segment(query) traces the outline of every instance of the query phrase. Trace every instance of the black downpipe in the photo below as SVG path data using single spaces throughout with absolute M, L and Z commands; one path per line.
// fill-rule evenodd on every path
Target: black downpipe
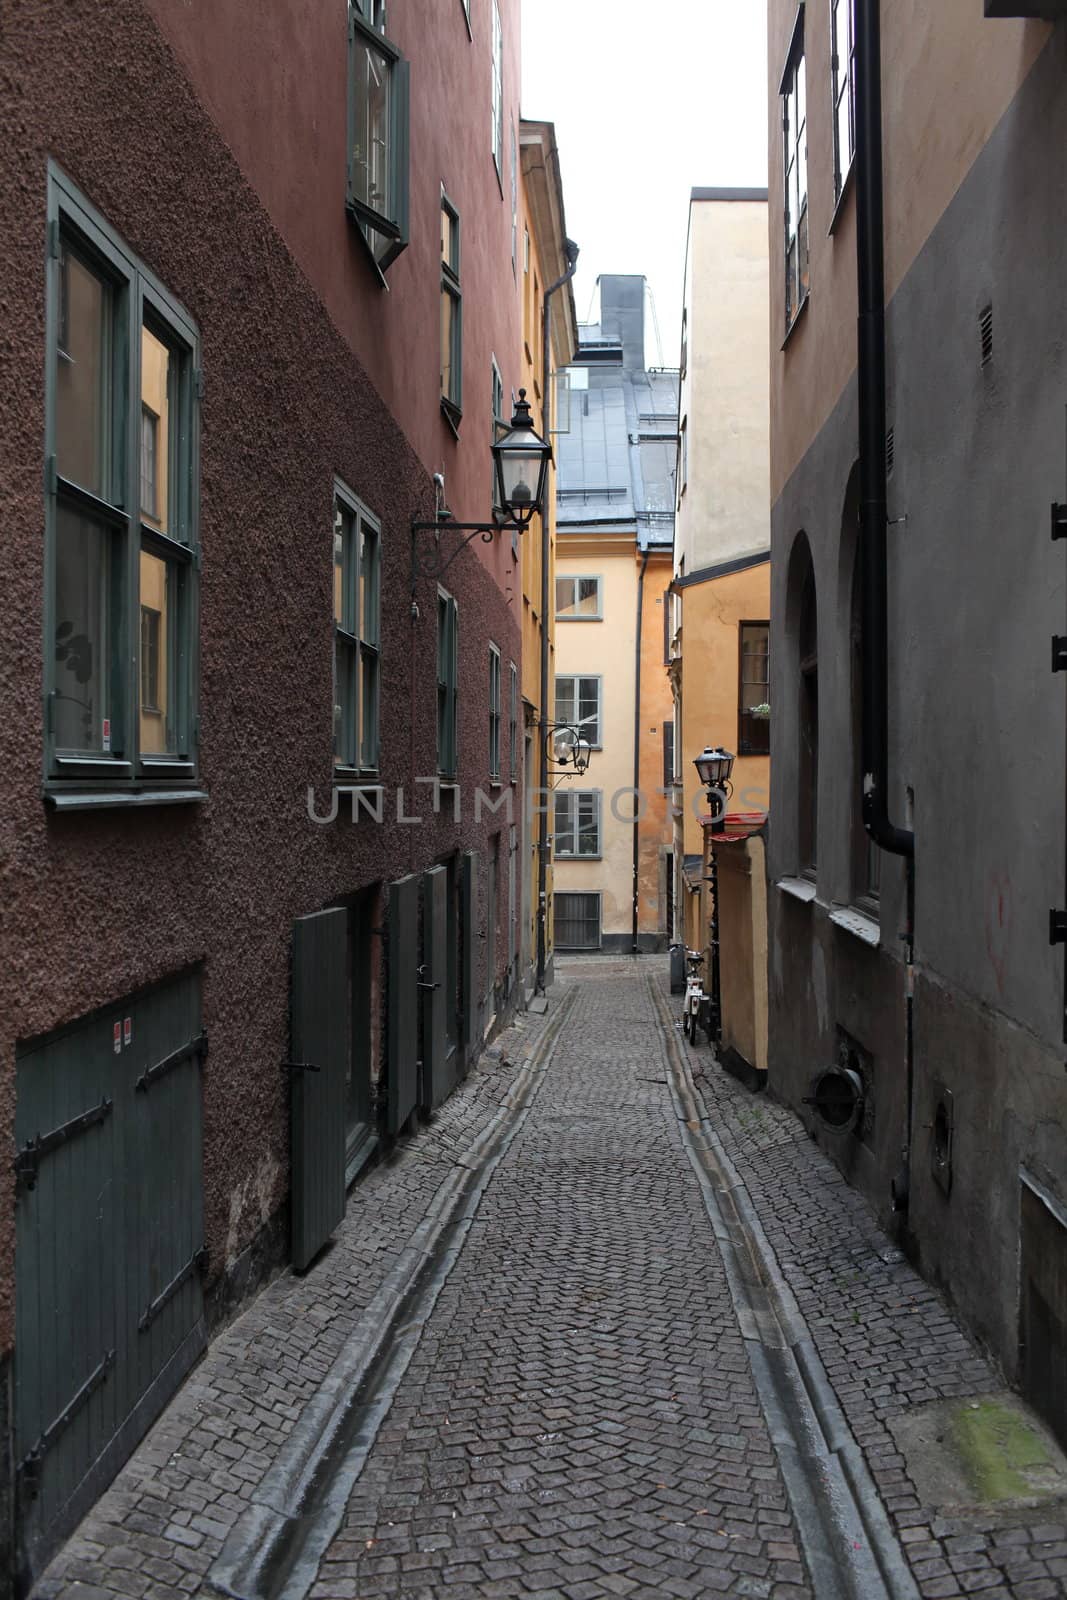
M 886 370 L 880 0 L 856 0 L 857 91 L 857 204 L 860 544 L 862 558 L 862 722 L 863 816 L 868 835 L 881 849 L 910 858 L 914 853 L 914 833 L 891 823 L 888 812 L 888 640 L 887 593 Z
M 547 873 L 550 844 L 548 806 L 549 797 L 548 760 L 549 731 L 555 714 L 550 714 L 548 701 L 549 693 L 550 516 L 547 504 L 541 514 L 541 570 L 539 752 L 539 792 L 537 951 L 535 995 L 544 995 L 547 963 Z M 555 293 L 575 276 L 580 248 L 573 240 L 565 239 L 567 270 L 544 290 L 542 309 L 542 418 L 545 438 L 551 444 L 551 300 Z
M 639 575 L 636 614 L 633 782 L 634 803 L 632 847 L 632 872 L 633 894 L 632 917 L 632 954 L 636 956 L 639 952 L 639 830 L 642 806 L 640 792 L 641 671 L 644 583 L 650 552 L 645 550 Z
M 913 999 L 914 930 L 914 831 L 891 822 L 888 806 L 888 634 L 885 275 L 880 0 L 856 0 L 857 109 L 856 188 L 857 204 L 858 357 L 861 588 L 862 600 L 862 815 L 868 836 L 881 849 L 906 858 L 905 985 L 906 1127 L 901 1169 L 891 1186 L 894 1210 L 907 1211 L 914 1098 Z

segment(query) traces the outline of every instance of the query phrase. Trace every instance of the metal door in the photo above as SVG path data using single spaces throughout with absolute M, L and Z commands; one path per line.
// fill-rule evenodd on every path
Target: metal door
M 200 1272 L 206 1261 L 203 1245 L 200 1064 L 207 1047 L 200 1030 L 200 978 L 192 971 L 19 1051 L 17 1065 L 15 1434 L 22 1562 L 33 1572 L 106 1486 L 205 1346 Z
M 291 1149 L 292 1261 L 297 1270 L 305 1269 L 343 1219 L 345 1207 L 346 1085 L 350 1031 L 348 1008 L 348 910 L 335 908 L 297 919 L 293 927 L 291 995 Z
M 411 875 L 391 883 L 389 897 L 388 970 L 388 1077 L 387 1130 L 394 1134 L 400 1131 L 416 1107 L 418 1090 L 418 1026 L 419 1020 L 418 957 L 417 952 L 419 879 Z
M 448 965 L 447 868 L 436 866 L 423 874 L 423 963 L 420 976 L 422 1003 L 423 1049 L 423 1073 L 420 1100 L 424 1110 L 433 1110 L 445 1100 L 455 1086 L 454 1053 L 449 1053 L 446 1024 L 446 1007 L 448 1003 Z

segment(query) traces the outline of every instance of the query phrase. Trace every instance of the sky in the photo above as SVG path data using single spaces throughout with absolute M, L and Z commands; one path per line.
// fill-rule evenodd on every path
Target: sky
M 692 187 L 763 187 L 767 183 L 766 0 L 589 0 L 522 0 L 522 116 L 556 123 L 568 232 L 581 248 L 574 295 L 580 322 L 596 318 L 596 278 L 602 273 L 643 273 L 649 281 L 661 341 L 646 305 L 646 359 L 650 365 L 678 364 L 689 194 Z

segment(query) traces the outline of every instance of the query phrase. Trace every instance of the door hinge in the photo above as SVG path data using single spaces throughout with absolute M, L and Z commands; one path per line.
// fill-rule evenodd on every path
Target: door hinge
M 100 1104 L 73 1118 L 44 1135 L 37 1135 L 33 1140 L 28 1140 L 16 1156 L 14 1163 L 17 1184 L 31 1190 L 35 1187 L 41 1158 L 66 1142 L 78 1133 L 104 1121 L 111 1113 L 113 1101 L 105 1096 Z
M 64 1409 L 42 1433 L 33 1447 L 19 1464 L 18 1475 L 29 1498 L 35 1498 L 39 1490 L 41 1465 L 47 1452 L 69 1425 L 77 1413 L 99 1387 L 105 1382 L 115 1361 L 115 1349 L 106 1352 L 101 1361 L 75 1394 Z
M 1051 540 L 1067 537 L 1067 503 L 1052 503 L 1051 510 Z
M 320 1066 L 309 1062 L 295 1061 L 283 1061 L 281 1064 L 283 1070 L 302 1072 L 313 1072 L 317 1073 L 322 1070 Z
M 1067 636 L 1053 635 L 1052 640 L 1052 660 L 1051 669 L 1053 673 L 1067 670 Z
M 142 1332 L 146 1331 L 168 1302 L 188 1280 L 198 1273 L 203 1273 L 206 1269 L 209 1257 L 206 1245 L 202 1245 L 171 1281 L 145 1309 L 138 1322 L 138 1329 Z
M 1067 912 L 1055 909 L 1051 909 L 1049 915 L 1049 945 L 1056 945 L 1062 943 L 1067 943 Z
M 135 1091 L 146 1091 L 154 1083 L 191 1057 L 195 1057 L 200 1064 L 206 1059 L 208 1051 L 208 1040 L 206 1031 L 196 1038 L 145 1070 L 135 1082 Z

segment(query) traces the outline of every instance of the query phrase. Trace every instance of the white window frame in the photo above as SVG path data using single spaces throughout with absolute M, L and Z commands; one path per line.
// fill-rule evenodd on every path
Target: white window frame
M 835 171 L 835 201 L 840 201 L 854 160 L 856 144 L 855 19 L 855 0 L 830 0 L 831 16 L 831 53 L 832 109 Z M 848 113 L 848 150 L 841 151 L 841 123 L 842 103 L 846 96 Z M 839 37 L 842 21 L 844 25 L 845 39 Z
M 810 291 L 810 236 L 807 155 L 806 69 L 804 31 L 804 3 L 799 8 L 779 91 L 782 112 L 783 162 L 784 183 L 783 206 L 785 265 L 784 281 L 786 330 L 791 329 L 806 304 Z
M 381 664 L 380 639 L 381 599 L 381 527 L 379 521 L 339 478 L 334 480 L 334 572 L 341 554 L 342 620 L 334 616 L 333 752 L 335 772 L 345 775 L 372 775 L 379 771 Z M 364 551 L 371 551 L 365 564 Z
M 492 25 L 492 98 L 491 111 L 492 117 L 491 146 L 498 179 L 503 184 L 503 123 L 504 119 L 503 96 L 503 36 L 499 4 L 499 0 L 493 0 Z
M 575 673 L 571 674 L 556 674 L 556 723 L 576 727 L 582 737 L 587 739 L 591 748 L 596 749 L 602 748 L 603 727 L 603 678 L 598 674 Z M 587 714 L 579 721 L 581 697 L 579 687 L 582 682 L 596 684 L 596 715 Z
M 500 781 L 501 684 L 501 660 L 500 649 L 490 641 L 489 648 L 489 776 L 494 781 Z
M 598 790 L 576 790 L 560 788 L 555 794 L 553 850 L 559 860 L 596 860 L 602 858 L 602 792 Z M 592 814 L 590 825 L 596 828 L 592 841 L 595 848 L 582 848 L 581 816 L 582 810 Z M 587 831 L 583 840 L 589 844 L 590 836 Z
M 557 621 L 570 623 L 595 622 L 603 620 L 603 584 L 601 574 L 561 574 L 557 573 L 555 581 L 556 588 L 555 593 L 556 600 L 555 617 Z M 578 585 L 583 582 L 594 582 L 596 586 L 596 612 L 583 612 L 576 610 L 559 609 L 559 585 L 567 583 L 573 585 L 573 594 L 571 606 L 576 608 L 578 603 Z

